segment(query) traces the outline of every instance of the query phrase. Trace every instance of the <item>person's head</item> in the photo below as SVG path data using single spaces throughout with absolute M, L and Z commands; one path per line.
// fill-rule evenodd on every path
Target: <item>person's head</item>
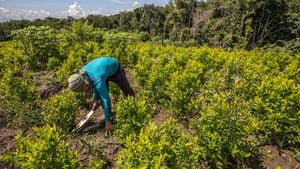
M 90 83 L 86 78 L 85 76 L 84 78 L 84 75 L 78 73 L 71 75 L 68 79 L 68 85 L 71 90 L 75 92 L 81 92 L 86 93 L 90 92 L 91 87 Z

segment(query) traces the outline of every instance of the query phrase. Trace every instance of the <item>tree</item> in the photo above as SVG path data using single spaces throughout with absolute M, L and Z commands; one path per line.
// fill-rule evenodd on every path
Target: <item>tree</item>
M 152 35 L 159 35 L 163 27 L 163 23 L 164 19 L 163 11 L 159 7 L 155 7 L 152 3 L 152 5 L 144 5 L 142 15 L 141 13 L 140 20 L 141 25 L 140 27 L 140 31 L 148 32 L 148 33 Z
M 192 24 L 193 14 L 196 8 L 196 1 L 194 0 L 171 0 L 167 6 L 166 22 L 165 23 L 164 32 L 170 35 L 170 36 L 174 41 L 178 37 L 181 30 L 184 29 L 192 27 Z
M 267 1 L 256 1 L 253 5 L 255 10 L 253 16 L 253 21 L 252 25 L 253 31 L 249 38 L 249 49 L 257 46 L 261 46 L 268 43 L 274 43 L 278 40 L 287 40 L 292 38 L 293 36 L 288 27 L 288 0 L 269 0 Z

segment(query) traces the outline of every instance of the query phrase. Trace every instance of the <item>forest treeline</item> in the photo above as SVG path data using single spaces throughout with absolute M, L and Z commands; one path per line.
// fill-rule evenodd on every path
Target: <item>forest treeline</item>
M 81 20 L 93 25 L 96 28 L 100 28 L 106 30 L 113 30 L 129 32 L 142 32 L 145 40 L 149 40 L 154 37 L 163 43 L 169 42 L 187 45 L 206 45 L 216 47 L 228 48 L 239 47 L 237 48 L 252 49 L 258 47 L 282 47 L 297 53 L 300 47 L 300 0 L 209 0 L 205 1 L 189 0 L 170 0 L 168 4 L 164 7 L 156 6 L 152 4 L 137 8 L 131 11 L 124 11 L 117 14 L 108 16 L 96 15 L 90 15 L 84 18 L 78 19 L 71 17 L 61 19 L 57 18 L 49 17 L 45 19 L 27 20 L 13 20 L 0 23 L 0 41 L 11 40 L 11 31 L 24 28 L 30 26 L 50 26 L 56 29 L 59 29 L 71 26 L 74 20 Z

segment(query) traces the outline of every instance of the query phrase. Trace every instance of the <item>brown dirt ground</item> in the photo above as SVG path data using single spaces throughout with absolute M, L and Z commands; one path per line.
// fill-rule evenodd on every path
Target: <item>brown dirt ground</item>
M 50 71 L 41 71 L 43 72 L 36 73 L 34 76 L 34 81 L 37 87 L 37 90 L 40 95 L 40 98 L 44 100 L 60 92 L 65 86 L 60 82 L 56 80 L 52 80 L 55 79 L 57 79 L 54 73 Z
M 266 145 L 266 146 L 259 147 L 259 151 L 261 155 L 256 159 L 250 159 L 248 162 L 250 167 L 254 169 L 300 169 L 300 157 L 295 155 L 292 151 L 287 150 L 278 148 L 278 147 L 270 145 Z
M 1 132 L 0 139 L 0 156 L 7 152 L 15 150 L 15 143 L 14 139 L 17 134 L 18 134 L 19 130 L 11 127 L 8 127 L 7 124 L 6 120 L 5 113 L 4 111 L 0 109 L 0 134 Z M 0 161 L 0 168 L 2 169 L 6 169 L 15 168 L 11 163 L 7 163 L 3 162 Z
M 105 168 L 114 168 L 116 159 L 118 152 L 121 148 L 118 138 L 114 136 L 105 136 L 104 124 L 103 115 L 103 111 L 98 109 L 87 123 L 80 132 L 70 137 L 69 142 L 71 148 L 77 150 L 79 159 L 82 163 L 81 168 L 87 168 L 90 160 L 104 159 L 101 157 L 105 156 L 109 162 Z M 81 112 L 76 118 L 76 124 L 89 112 L 86 110 Z

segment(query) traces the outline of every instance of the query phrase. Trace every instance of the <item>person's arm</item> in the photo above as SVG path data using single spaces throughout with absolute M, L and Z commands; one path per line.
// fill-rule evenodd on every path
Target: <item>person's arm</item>
M 111 115 L 111 103 L 109 95 L 106 84 L 104 83 L 99 83 L 97 86 L 97 91 L 99 91 L 99 93 L 101 100 L 104 111 L 105 119 L 105 125 L 106 135 L 110 135 L 112 134 L 112 130 Z
M 111 117 L 111 103 L 109 95 L 106 84 L 104 83 L 99 83 L 97 87 L 98 95 L 99 93 L 101 101 L 103 107 L 105 118 L 105 120 L 106 122 L 110 121 Z

